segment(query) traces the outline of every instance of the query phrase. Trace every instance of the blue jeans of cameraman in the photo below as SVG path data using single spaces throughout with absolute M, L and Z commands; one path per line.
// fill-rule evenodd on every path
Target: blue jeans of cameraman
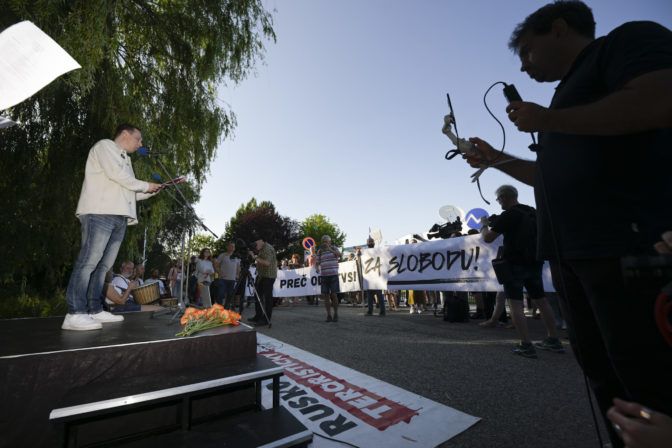
M 67 305 L 69 314 L 96 314 L 103 310 L 101 298 L 106 272 L 111 269 L 115 260 L 126 230 L 127 218 L 119 215 L 109 215 L 88 214 L 80 216 L 80 220 L 82 229 L 81 248 L 70 278 L 66 293 Z
M 366 293 L 367 296 L 368 310 L 367 314 L 373 314 L 374 298 L 374 293 L 378 297 L 379 301 L 380 309 L 380 315 L 385 315 L 385 296 L 383 295 L 381 290 L 367 290 Z

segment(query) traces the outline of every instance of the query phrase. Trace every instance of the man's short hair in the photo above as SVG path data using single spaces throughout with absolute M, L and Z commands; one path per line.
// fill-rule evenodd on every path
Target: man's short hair
M 125 267 L 125 266 L 129 265 L 134 268 L 135 267 L 135 263 L 127 260 L 128 261 L 123 261 L 120 265 L 120 271 L 124 269 Z
M 331 238 L 329 235 L 324 235 L 321 237 L 321 241 L 325 239 L 327 239 L 330 243 L 332 239 Z
M 548 34 L 551 30 L 552 23 L 557 19 L 561 18 L 565 20 L 569 27 L 583 36 L 592 39 L 595 37 L 595 23 L 591 8 L 581 1 L 557 1 L 547 4 L 528 16 L 522 23 L 518 24 L 511 36 L 508 46 L 515 53 L 517 53 L 520 41 L 523 36 L 530 32 L 536 35 L 541 35 Z
M 518 192 L 516 188 L 510 185 L 502 185 L 495 191 L 496 197 L 503 196 L 515 198 L 519 197 L 518 196 Z
M 127 131 L 132 134 L 135 130 L 139 131 L 141 130 L 137 127 L 133 125 L 126 123 L 121 123 L 116 129 L 114 137 L 116 139 L 123 131 Z

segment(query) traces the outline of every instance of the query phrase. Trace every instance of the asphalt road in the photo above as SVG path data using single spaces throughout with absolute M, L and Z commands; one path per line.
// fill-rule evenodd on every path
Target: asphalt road
M 480 328 L 475 320 L 465 323 L 448 323 L 428 312 L 410 315 L 407 309 L 388 312 L 386 317 L 364 316 L 364 308 L 341 304 L 339 308 L 339 322 L 325 323 L 326 312 L 323 306 L 312 306 L 302 302 L 294 307 L 275 307 L 272 328 L 257 326 L 257 331 L 310 352 L 456 409 L 481 418 L 480 422 L 440 446 L 444 448 L 505 447 L 600 448 L 583 377 L 566 338 L 567 354 L 538 351 L 538 359 L 528 359 L 513 354 L 510 349 L 517 342 L 515 330 L 500 328 Z M 542 321 L 527 318 L 533 340 L 540 340 L 545 336 Z M 252 316 L 253 306 L 245 310 L 244 319 Z M 606 441 L 605 431 L 601 428 L 602 437 Z

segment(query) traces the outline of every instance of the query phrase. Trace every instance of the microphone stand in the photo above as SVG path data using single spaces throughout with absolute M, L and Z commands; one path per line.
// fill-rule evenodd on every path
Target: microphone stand
M 180 283 L 180 288 L 177 309 L 170 321 L 171 324 L 179 315 L 183 314 L 186 309 L 186 301 L 184 297 L 184 284 L 185 278 L 189 278 L 189 264 L 187 264 L 187 270 L 185 274 L 185 238 L 188 225 L 187 218 L 187 211 L 190 211 L 189 215 L 193 216 L 204 230 L 210 232 L 217 240 L 219 236 L 209 229 L 197 215 L 191 204 L 181 190 L 177 183 L 171 185 L 174 185 L 182 199 L 182 201 L 167 190 L 166 190 L 173 200 L 183 207 L 183 214 L 185 226 L 183 231 L 181 253 L 181 269 L 183 274 Z M 174 179 L 160 159 L 155 158 L 169 179 Z M 163 314 L 168 313 L 173 310 L 169 309 L 152 312 L 152 318 Z M 187 257 L 191 256 L 191 248 L 192 240 L 190 231 L 190 240 Z

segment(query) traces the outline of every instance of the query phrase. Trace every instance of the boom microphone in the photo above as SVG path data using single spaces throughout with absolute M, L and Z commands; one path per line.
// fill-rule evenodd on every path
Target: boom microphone
M 152 151 L 149 150 L 145 147 L 140 147 L 137 151 L 138 154 L 142 156 L 152 156 L 168 154 L 166 152 Z

